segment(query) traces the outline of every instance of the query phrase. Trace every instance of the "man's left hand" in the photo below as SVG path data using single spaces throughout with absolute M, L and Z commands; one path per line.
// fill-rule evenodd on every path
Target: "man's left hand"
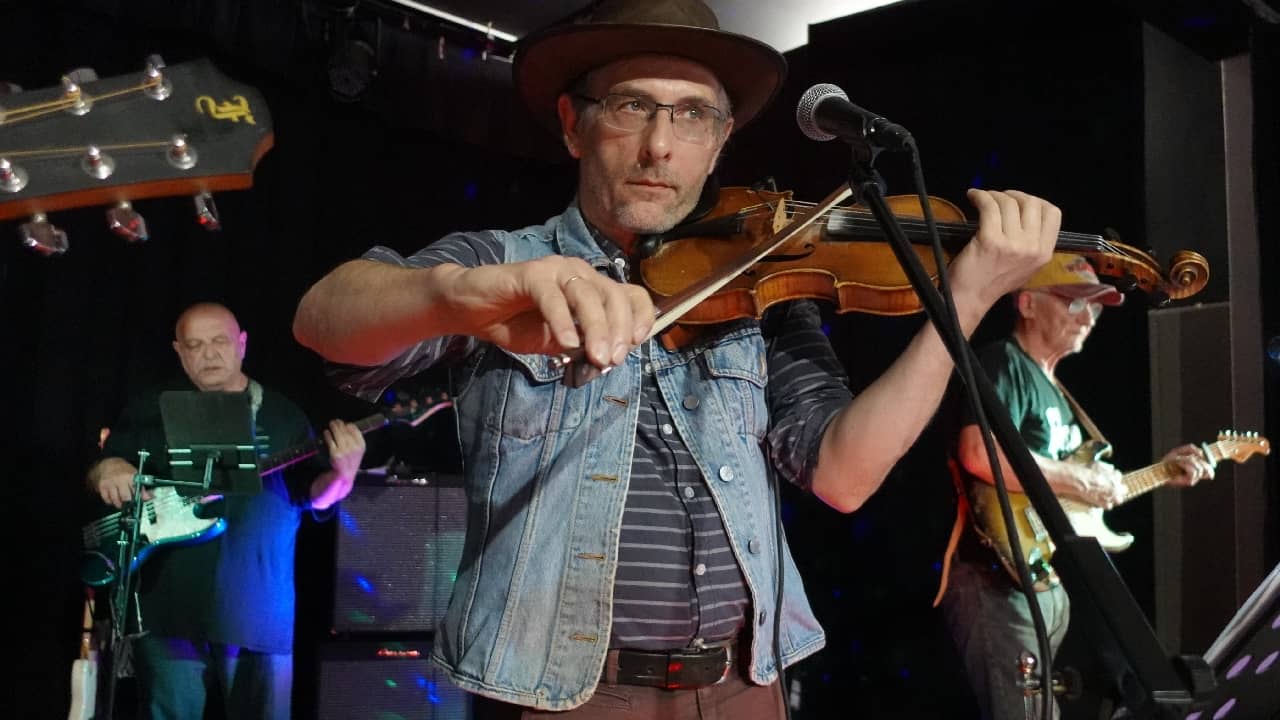
M 328 449 L 331 469 L 344 478 L 354 478 L 360 467 L 365 450 L 365 442 L 363 434 L 354 424 L 334 418 L 323 432 L 324 439 Z
M 1162 462 L 1175 464 L 1178 471 L 1171 481 L 1172 484 L 1180 486 L 1191 486 L 1202 480 L 1212 479 L 1214 475 L 1214 467 L 1205 459 L 1201 449 L 1191 444 L 1187 444 L 1175 448 L 1165 455 Z

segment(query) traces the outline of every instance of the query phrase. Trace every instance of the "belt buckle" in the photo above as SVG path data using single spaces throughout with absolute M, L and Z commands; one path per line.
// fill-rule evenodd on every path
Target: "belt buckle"
M 729 646 L 721 646 L 694 650 L 675 651 L 668 654 L 666 681 L 664 685 L 665 689 L 693 689 L 711 686 L 722 682 L 727 678 L 732 662 L 732 655 Z

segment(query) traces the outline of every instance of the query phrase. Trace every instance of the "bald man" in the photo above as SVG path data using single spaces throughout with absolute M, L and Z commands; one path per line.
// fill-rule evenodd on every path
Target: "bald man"
M 133 640 L 141 718 L 203 718 L 206 703 L 215 693 L 228 718 L 289 719 L 294 615 L 294 554 L 296 533 L 305 511 L 329 509 L 349 493 L 364 453 L 364 438 L 354 425 L 334 419 L 323 432 L 329 467 L 306 463 L 263 476 L 263 492 L 212 499 L 203 514 L 226 518 L 226 531 L 206 542 L 161 550 L 139 568 L 138 584 L 143 636 Z M 131 400 L 103 446 L 103 457 L 88 472 L 88 485 L 107 504 L 119 508 L 132 499 L 138 450 L 150 450 L 145 472 L 158 478 L 170 477 L 158 396 L 167 389 L 249 394 L 262 455 L 308 441 L 313 435 L 307 417 L 291 400 L 248 377 L 242 369 L 248 338 L 231 311 L 218 304 L 201 303 L 184 310 L 176 324 L 174 346 L 187 380 L 155 388 Z

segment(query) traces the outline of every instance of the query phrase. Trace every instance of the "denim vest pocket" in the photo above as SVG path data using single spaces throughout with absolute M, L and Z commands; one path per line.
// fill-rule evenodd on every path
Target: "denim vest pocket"
M 763 440 L 768 426 L 768 414 L 766 392 L 768 379 L 763 341 L 758 330 L 709 347 L 699 355 L 701 365 L 706 373 L 718 382 L 713 383 L 731 414 L 730 422 L 739 434 Z
M 489 371 L 507 371 L 505 387 L 495 396 L 484 398 L 486 424 L 498 430 L 505 436 L 526 440 L 538 439 L 552 433 L 576 428 L 583 420 L 587 399 L 590 393 L 587 389 L 570 389 L 561 382 L 565 370 L 553 366 L 550 356 L 539 354 L 521 354 L 500 350 L 490 353 L 492 362 L 500 368 L 489 367 Z M 536 412 L 528 412 L 528 408 L 535 408 Z

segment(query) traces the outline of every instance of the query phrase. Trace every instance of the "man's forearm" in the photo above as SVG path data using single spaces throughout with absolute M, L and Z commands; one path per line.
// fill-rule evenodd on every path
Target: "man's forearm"
M 298 341 L 329 360 L 358 365 L 377 365 L 388 361 L 420 341 L 447 334 L 444 323 L 447 313 L 439 312 L 442 280 L 461 268 L 443 265 L 420 269 L 399 267 L 365 260 L 352 260 L 336 268 L 310 288 L 300 302 L 294 318 L 293 331 Z
M 948 352 L 931 324 L 926 324 L 899 357 L 879 378 L 856 397 L 832 422 L 824 436 L 814 477 L 813 490 L 823 501 L 843 512 L 855 510 L 880 487 L 888 473 L 908 450 L 935 413 L 948 384 L 953 366 Z M 970 335 L 983 314 L 974 306 L 956 302 L 963 334 Z
M 334 470 L 330 469 L 317 476 L 310 487 L 311 508 L 318 510 L 327 509 L 343 499 L 351 492 L 354 484 L 354 476 L 343 475 Z

